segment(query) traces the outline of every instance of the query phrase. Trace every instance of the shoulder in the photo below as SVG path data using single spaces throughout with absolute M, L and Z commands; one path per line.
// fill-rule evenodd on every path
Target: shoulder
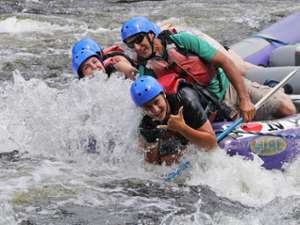
M 183 85 L 179 88 L 178 92 L 178 96 L 181 102 L 187 102 L 191 103 L 199 101 L 199 95 L 197 91 L 192 87 L 188 85 Z
M 193 88 L 189 86 L 185 86 L 181 88 L 180 89 L 177 95 L 181 106 L 183 106 L 183 110 L 184 118 L 187 124 L 188 125 L 193 128 L 196 129 L 200 128 L 207 120 L 207 115 L 206 117 L 205 111 L 202 105 L 201 99 L 199 93 Z
M 187 32 L 181 32 L 179 33 L 170 35 L 171 40 L 175 42 L 180 48 L 184 48 L 188 46 L 185 46 L 190 42 L 196 41 L 193 39 L 198 38 L 194 36 Z
M 189 43 L 192 42 L 190 43 L 198 42 L 208 44 L 208 42 L 202 38 L 196 35 L 192 34 L 188 32 L 179 32 L 181 33 L 174 34 L 169 37 L 174 41 L 179 44 Z
M 180 38 L 184 39 L 188 38 L 186 39 L 192 38 L 192 39 L 196 37 L 198 38 L 198 36 L 196 36 L 188 32 L 183 31 L 175 34 L 172 34 L 171 37 L 176 39 L 180 39 Z
M 218 50 L 211 45 L 205 40 L 200 37 L 187 32 L 181 32 L 177 34 L 171 35 L 171 39 L 175 42 L 178 47 L 181 48 L 186 49 L 194 53 L 199 55 L 199 56 L 204 58 L 204 59 L 209 61 L 216 53 L 217 51 Z

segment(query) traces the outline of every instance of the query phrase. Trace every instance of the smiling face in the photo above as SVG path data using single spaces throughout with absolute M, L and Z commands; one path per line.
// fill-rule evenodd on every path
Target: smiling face
M 98 71 L 104 71 L 105 73 L 105 69 L 102 63 L 97 57 L 93 56 L 92 56 L 83 63 L 80 68 L 81 69 L 81 73 L 85 76 L 91 76 L 95 70 Z
M 145 58 L 149 58 L 152 54 L 153 46 L 152 48 L 153 43 L 151 44 L 153 41 L 155 37 L 153 33 L 147 33 L 149 34 L 144 33 L 140 33 L 138 34 L 128 38 L 126 41 L 127 46 L 132 49 L 136 52 L 138 56 Z
M 167 101 L 167 100 L 163 94 L 157 95 L 154 99 L 147 103 L 143 106 L 143 109 L 146 113 L 148 115 L 152 118 L 159 121 L 163 121 L 163 120 L 167 119 L 167 118 L 169 114 L 169 104 Z

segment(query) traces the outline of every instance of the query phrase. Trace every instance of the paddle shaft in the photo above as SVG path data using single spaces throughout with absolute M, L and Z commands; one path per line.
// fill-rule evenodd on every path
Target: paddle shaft
M 266 95 L 255 104 L 256 111 L 257 110 L 264 105 L 263 104 L 270 98 L 270 97 L 287 83 L 296 73 L 298 69 L 298 67 L 291 72 L 279 83 Z M 240 118 L 231 124 L 227 129 L 217 136 L 217 141 L 218 143 L 224 139 L 227 135 L 239 125 L 243 122 L 243 117 L 240 117 Z
M 271 96 L 281 88 L 295 75 L 298 70 L 298 68 L 295 69 L 291 72 L 279 83 L 273 88 L 272 89 L 269 93 L 256 103 L 255 106 L 256 110 L 258 110 Z

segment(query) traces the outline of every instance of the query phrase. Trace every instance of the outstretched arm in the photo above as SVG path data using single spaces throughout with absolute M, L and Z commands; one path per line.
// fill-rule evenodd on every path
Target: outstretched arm
M 128 59 L 123 56 L 119 55 L 115 55 L 117 56 L 114 56 L 107 58 L 104 62 L 105 67 L 108 68 L 112 65 L 115 69 L 116 70 L 124 74 L 125 78 L 132 79 L 130 80 L 135 80 L 136 75 L 138 71 L 128 60 Z
M 217 52 L 212 59 L 212 63 L 213 63 L 223 68 L 228 78 L 236 90 L 238 94 L 239 98 L 239 107 L 242 114 L 244 118 L 245 122 L 247 122 L 251 121 L 254 117 L 256 113 L 255 107 L 251 101 L 251 100 L 246 87 L 243 79 L 244 79 L 240 71 L 236 66 L 231 59 L 219 51 L 217 51 Z
M 191 51 L 195 53 L 204 60 L 212 63 L 223 68 L 223 69 L 236 90 L 239 96 L 240 101 L 239 106 L 241 112 L 246 122 L 251 121 L 255 115 L 255 108 L 251 101 L 243 80 L 242 73 L 234 63 L 231 58 L 224 54 L 220 51 L 211 46 L 208 42 L 194 35 L 184 32 L 173 36 L 180 45 L 180 46 Z

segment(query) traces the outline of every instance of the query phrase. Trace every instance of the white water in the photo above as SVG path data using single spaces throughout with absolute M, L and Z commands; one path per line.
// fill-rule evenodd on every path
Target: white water
M 89 8 L 100 3 L 91 1 L 86 13 L 78 1 L 70 1 L 75 8 L 68 6 L 53 8 L 42 1 L 25 1 L 29 4 L 43 5 L 42 9 L 52 10 L 54 15 L 7 14 L 0 19 L 1 53 L 1 62 L 3 73 L 14 73 L 12 81 L 2 82 L 0 86 L 0 151 L 5 152 L 17 149 L 20 153 L 20 159 L 15 162 L 3 159 L 0 160 L 0 224 L 18 224 L 27 218 L 37 218 L 37 224 L 71 224 L 71 222 L 60 222 L 59 208 L 68 209 L 75 205 L 82 207 L 73 214 L 79 218 L 76 222 L 96 218 L 95 223 L 91 222 L 86 224 L 182 224 L 235 224 L 239 225 L 298 224 L 300 184 L 300 159 L 286 167 L 285 172 L 266 170 L 260 167 L 261 162 L 258 158 L 253 161 L 245 161 L 240 157 L 229 157 L 219 149 L 213 153 L 198 152 L 192 146 L 190 155 L 185 156 L 193 162 L 193 168 L 175 183 L 165 183 L 162 177 L 173 169 L 144 164 L 143 155 L 138 149 L 137 127 L 140 117 L 139 111 L 133 106 L 129 96 L 130 81 L 114 76 L 107 81 L 104 74 L 98 74 L 93 78 L 80 81 L 72 80 L 70 61 L 70 51 L 72 43 L 82 37 L 93 36 L 106 47 L 113 42 L 120 40 L 118 33 L 121 22 L 132 15 L 148 13 L 161 24 L 172 22 L 180 30 L 186 30 L 197 33 L 201 30 L 226 41 L 232 39 L 237 40 L 244 35 L 261 28 L 261 24 L 274 19 L 270 6 L 280 3 L 276 1 L 261 3 L 256 8 L 250 3 L 232 1 L 230 5 L 224 2 L 199 2 L 179 3 L 166 7 L 168 1 L 158 2 L 141 2 L 131 5 L 117 4 L 109 7 L 114 8 L 116 12 L 101 11 L 101 7 Z M 65 83 L 50 77 L 46 82 L 57 88 L 51 88 L 41 79 L 23 80 L 24 73 L 41 73 L 53 65 L 60 66 L 58 75 Z M 89 138 L 97 141 L 96 153 L 87 153 Z M 21 71 L 5 69 L 5 63 L 10 63 L 18 68 L 20 61 L 26 65 Z M 67 60 L 60 62 L 46 59 L 54 55 L 56 57 L 61 56 Z M 211 192 L 193 192 L 194 187 L 213 191 Z M 289 6 L 279 6 L 274 6 L 273 13 Z M 29 61 L 34 57 L 42 61 L 36 67 L 35 60 Z M 33 6 L 27 4 L 24 11 L 30 10 Z M 185 7 L 179 9 L 180 4 Z M 68 214 L 61 216 L 68 218 Z M 216 200 L 212 193 L 217 195 Z
M 287 167 L 284 173 L 277 170 L 267 170 L 261 167 L 262 160 L 257 157 L 254 161 L 245 161 L 241 156 L 229 157 L 222 151 L 218 151 L 211 154 L 199 153 L 199 159 L 192 173 L 192 178 L 187 182 L 191 185 L 208 185 L 219 195 L 242 203 L 249 206 L 259 207 L 270 202 L 278 197 L 284 198 L 295 195 L 300 195 L 300 175 L 294 172 L 300 170 L 300 159 Z
M 71 29 L 70 27 L 66 26 L 60 26 L 56 24 L 52 24 L 47 22 L 41 22 L 30 19 L 18 19 L 17 17 L 13 16 L 14 17 L 9 17 L 1 21 L 0 22 L 0 33 L 17 33 L 36 32 L 47 33 L 53 31 L 62 31 L 67 29 Z
M 2 122 L 1 129 L 9 137 L 2 145 L 13 146 L 10 150 L 17 149 L 23 152 L 29 152 L 24 155 L 33 159 L 32 163 L 28 164 L 20 161 L 19 166 L 8 169 L 1 169 L 2 178 L 0 182 L 1 190 L 2 213 L 7 213 L 6 220 L 11 220 L 9 205 L 4 202 L 11 201 L 16 205 L 42 197 L 61 199 L 54 204 L 60 205 L 68 202 L 96 207 L 110 205 L 115 199 L 110 199 L 98 194 L 105 190 L 96 185 L 110 180 L 132 178 L 145 180 L 149 179 L 163 182 L 163 177 L 170 169 L 143 165 L 142 154 L 138 153 L 136 128 L 139 120 L 137 116 L 138 112 L 126 94 L 131 82 L 115 77 L 107 81 L 104 74 L 97 74 L 95 78 L 72 82 L 69 87 L 62 90 L 50 88 L 42 81 L 33 79 L 26 81 L 15 71 L 14 83 L 5 83 L 1 93 L 0 118 Z M 260 167 L 261 162 L 258 158 L 253 161 L 245 161 L 240 156 L 230 157 L 219 149 L 212 153 L 199 152 L 195 155 L 196 149 L 190 148 L 194 154 L 189 155 L 193 160 L 193 168 L 183 182 L 189 185 L 208 185 L 218 196 L 227 198 L 252 207 L 261 207 L 278 198 L 286 198 L 300 195 L 300 176 L 297 172 L 300 168 L 300 159 L 287 167 L 285 172 L 266 170 Z M 87 137 L 94 137 L 97 141 L 97 153 L 86 153 Z M 188 215 L 182 218 L 174 217 L 171 224 L 178 224 L 178 220 L 185 224 L 195 224 Z M 119 196 L 122 200 L 122 205 L 134 205 L 141 200 Z M 202 217 L 194 221 L 208 220 L 215 223 L 216 218 L 207 218 L 208 215 L 198 212 L 193 216 Z M 223 224 L 236 219 L 224 215 L 220 215 Z M 172 203 L 160 203 L 160 207 L 167 206 Z M 144 207 L 151 205 L 152 200 L 148 203 L 144 202 Z M 246 224 L 243 217 L 239 224 Z M 9 149 L 2 148 L 2 152 Z M 51 210 L 43 213 L 51 213 Z

